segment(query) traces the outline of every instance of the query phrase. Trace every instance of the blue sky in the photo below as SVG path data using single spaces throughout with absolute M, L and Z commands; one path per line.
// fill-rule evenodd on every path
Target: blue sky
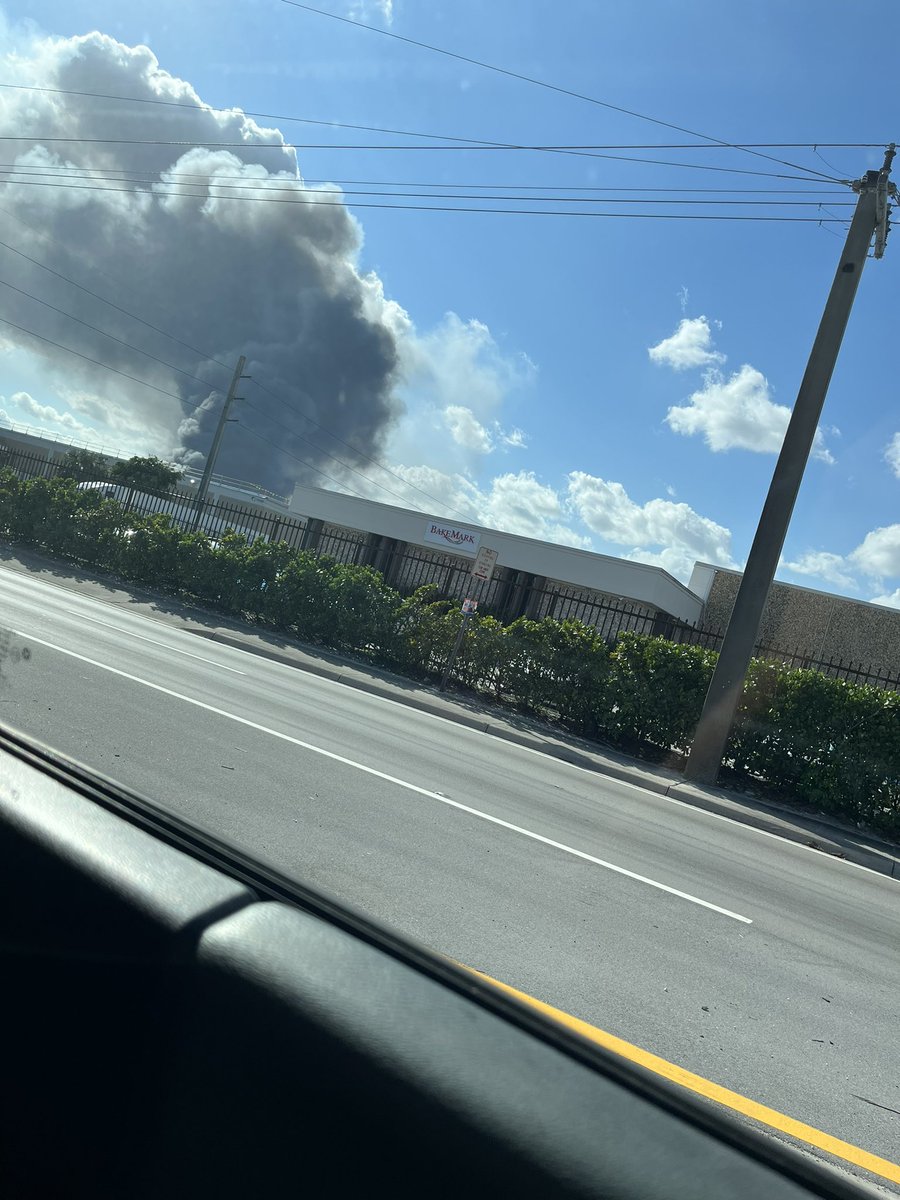
M 342 185 L 348 202 L 399 203 L 403 208 L 352 207 L 330 265 L 396 349 L 397 365 L 379 398 L 389 416 L 370 444 L 392 475 L 357 457 L 348 471 L 336 443 L 325 468 L 333 481 L 383 500 L 402 499 L 434 512 L 657 562 L 685 580 L 695 559 L 743 563 L 840 251 L 841 224 L 635 219 L 634 212 L 847 218 L 854 195 L 812 174 L 371 33 L 273 0 L 230 5 L 159 0 L 152 6 L 35 2 L 4 4 L 8 55 L 0 60 L 0 82 L 60 87 L 60 62 L 73 44 L 45 42 L 99 31 L 111 39 L 95 50 L 101 65 L 116 58 L 114 43 L 149 46 L 163 71 L 185 82 L 210 106 L 524 145 L 607 146 L 696 143 L 691 149 L 612 149 L 606 153 L 696 166 L 660 165 L 580 154 L 449 148 L 436 141 L 256 118 L 296 143 L 300 174 L 314 186 L 320 181 L 377 181 Z M 837 3 L 647 3 L 439 0 L 321 0 L 322 7 L 731 143 L 803 143 L 765 152 L 841 180 L 880 166 L 891 125 L 897 16 L 892 5 L 861 0 L 851 22 Z M 781 579 L 900 606 L 900 426 L 893 359 L 899 243 L 889 242 L 885 259 L 867 264 L 785 549 Z M 188 277 L 136 270 L 91 206 L 117 203 L 103 192 L 60 215 L 62 190 L 0 183 L 0 204 L 90 251 L 64 271 L 102 293 L 116 281 L 124 307 L 169 330 L 193 280 L 212 335 L 219 319 L 211 294 L 236 307 L 243 288 L 255 300 L 235 315 L 262 360 L 284 353 L 285 335 L 263 347 L 273 318 L 260 312 L 261 287 L 278 276 L 285 312 L 303 319 L 296 272 L 258 253 L 259 228 L 220 221 L 214 293 L 201 259 Z M 166 453 L 206 431 L 184 427 L 180 407 L 0 326 L 0 405 L 9 418 L 125 449 Z M 7 90 L 0 98 L 3 132 L 29 137 L 3 156 L 28 154 L 87 101 Z M 414 211 L 410 203 L 627 212 L 627 218 Z M 146 61 L 130 57 L 108 77 L 94 64 L 97 91 L 148 84 Z M 71 312 L 82 312 L 71 289 L 30 269 L 26 289 Z M 0 288 L 0 314 L 36 331 L 43 316 L 28 299 Z M 5 236 L 37 258 L 49 252 L 36 230 L 12 221 Z M 133 147 L 126 167 L 171 167 L 186 148 L 167 148 L 147 166 Z M 436 184 L 449 194 L 513 196 L 511 201 L 435 200 Z M 56 337 L 83 348 L 85 331 L 56 324 Z M 350 196 L 366 190 L 425 192 L 424 198 Z M 274 205 L 231 205 L 260 224 Z M 321 425 L 341 417 L 334 399 L 317 410 Z M 240 348 L 233 338 L 214 343 L 229 362 Z M 119 337 L 138 343 L 136 328 L 115 325 Z M 128 370 L 147 380 L 146 361 L 137 358 Z M 11 260 L 0 255 L 0 279 L 10 280 Z M 524 200 L 527 188 L 542 189 L 543 203 Z M 272 424 L 268 455 L 284 441 Z M 233 277 L 224 269 L 230 245 L 235 248 Z M 278 385 L 290 390 L 289 355 Z M 94 112 L 95 137 L 110 116 Z M 205 378 L 205 366 L 177 360 Z M 133 205 L 127 220 L 149 219 Z

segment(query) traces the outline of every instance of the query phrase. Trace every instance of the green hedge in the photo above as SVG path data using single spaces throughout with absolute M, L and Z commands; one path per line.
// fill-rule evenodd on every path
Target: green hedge
M 67 479 L 19 481 L 14 472 L 0 469 L 0 535 L 133 581 L 158 587 L 316 644 L 353 652 L 417 678 L 434 679 L 442 671 L 463 619 L 459 608 L 428 586 L 404 599 L 372 568 L 348 565 L 228 532 L 213 543 L 204 533 L 181 531 L 165 514 L 142 518 Z M 687 752 L 717 656 L 711 651 L 624 632 L 611 650 L 593 628 L 573 620 L 518 620 L 507 626 L 480 613 L 470 620 L 453 675 L 459 684 L 526 712 L 552 718 L 579 734 L 609 740 L 632 751 Z M 737 778 L 788 798 L 900 836 L 900 695 L 754 660 L 725 759 Z

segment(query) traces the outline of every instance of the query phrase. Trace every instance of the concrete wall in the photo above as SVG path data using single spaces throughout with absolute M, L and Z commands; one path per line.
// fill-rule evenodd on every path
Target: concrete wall
M 821 661 L 841 659 L 892 675 L 900 674 L 900 610 L 893 609 L 776 581 L 773 585 L 763 615 L 759 644 L 797 652 Z M 731 613 L 741 578 L 739 573 L 697 563 L 690 583 L 706 599 L 702 623 L 707 628 L 724 630 Z

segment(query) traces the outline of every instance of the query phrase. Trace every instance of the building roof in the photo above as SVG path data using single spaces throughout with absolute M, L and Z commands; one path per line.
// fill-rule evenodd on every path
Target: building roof
M 550 579 L 621 596 L 648 605 L 692 624 L 700 619 L 703 603 L 691 590 L 659 567 L 552 543 L 479 525 L 473 522 L 449 521 L 421 512 L 319 488 L 297 485 L 289 506 L 295 515 L 315 519 L 474 559 L 480 544 L 498 552 L 498 564 Z M 465 541 L 456 535 L 471 534 Z

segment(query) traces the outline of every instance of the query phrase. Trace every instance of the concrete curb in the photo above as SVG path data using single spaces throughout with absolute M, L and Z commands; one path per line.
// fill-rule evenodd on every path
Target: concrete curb
M 688 805 L 860 865 L 891 878 L 900 879 L 900 852 L 885 842 L 881 851 L 872 842 L 867 846 L 852 844 L 852 834 L 827 820 L 807 816 L 758 802 L 758 807 L 749 808 L 738 798 L 733 799 L 703 788 L 634 765 L 609 761 L 598 762 L 588 747 L 581 751 L 577 745 L 542 736 L 539 732 L 512 728 L 484 714 L 467 712 L 444 699 L 405 691 L 400 683 L 352 674 L 356 664 L 348 662 L 300 662 L 289 653 L 272 646 L 251 643 L 226 631 L 190 629 L 198 636 L 215 641 L 422 711 L 600 774 L 640 787 L 655 794 L 675 799 Z

